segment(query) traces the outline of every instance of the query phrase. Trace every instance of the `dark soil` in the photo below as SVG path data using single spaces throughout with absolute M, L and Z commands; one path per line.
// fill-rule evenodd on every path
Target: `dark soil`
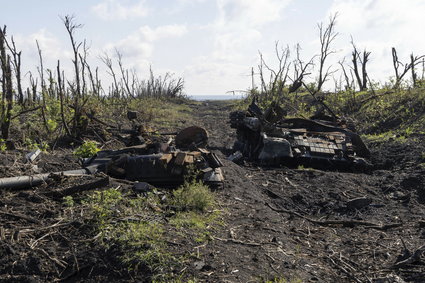
M 425 282 L 425 262 L 419 249 L 425 244 L 425 169 L 422 165 L 425 146 L 422 136 L 382 143 L 369 144 L 372 155 L 373 170 L 363 173 L 327 171 L 307 168 L 262 168 L 250 163 L 238 165 L 225 159 L 230 152 L 236 135 L 227 122 L 232 106 L 227 102 L 214 101 L 195 106 L 195 123 L 206 128 L 210 133 L 209 147 L 220 156 L 224 164 L 225 188 L 217 192 L 223 210 L 225 225 L 214 234 L 211 241 L 197 246 L 185 242 L 180 245 L 181 250 L 198 254 L 185 269 L 189 278 L 195 278 L 200 282 L 262 282 L 276 278 L 305 282 Z M 114 249 L 104 250 L 92 240 L 96 235 L 90 226 L 77 221 L 67 222 L 67 213 L 76 213 L 64 208 L 61 192 L 67 188 L 105 178 L 101 175 L 95 176 L 55 179 L 32 190 L 0 192 L 0 282 L 40 282 L 61 280 L 68 282 L 106 282 L 142 280 L 143 275 L 133 277 L 115 260 Z M 38 169 L 24 163 L 22 151 L 12 151 L 0 155 L 0 177 L 17 176 L 21 174 L 30 174 L 36 170 L 43 172 L 80 168 L 70 150 L 57 150 L 52 154 L 44 154 L 38 162 Z M 202 268 L 194 268 L 201 263 Z

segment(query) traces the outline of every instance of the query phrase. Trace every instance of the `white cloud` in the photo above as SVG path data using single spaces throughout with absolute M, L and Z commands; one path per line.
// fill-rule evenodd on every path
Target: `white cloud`
M 109 0 L 105 0 L 92 7 L 92 11 L 99 17 L 104 20 L 126 20 L 132 18 L 138 18 L 146 16 L 148 13 L 148 9 L 145 3 L 145 0 L 139 1 L 135 4 L 131 5 L 125 5 L 121 3 L 129 1 Z
M 208 0 L 177 0 L 178 3 L 182 4 L 186 4 L 201 3 L 205 2 Z
M 146 26 L 140 27 L 137 31 L 118 41 L 107 44 L 104 49 L 109 54 L 115 54 L 115 49 L 122 53 L 125 62 L 127 67 L 136 69 L 137 70 L 145 70 L 149 64 L 155 48 L 155 44 L 159 41 L 165 39 L 180 37 L 187 33 L 187 27 L 184 25 L 166 25 L 153 28 Z
M 258 27 L 264 24 L 279 20 L 282 16 L 282 9 L 288 5 L 292 0 L 265 0 L 261 1 L 243 0 L 216 0 L 219 8 L 219 19 L 218 24 L 227 25 L 227 26 L 232 25 L 248 27 Z
M 244 90 L 249 87 L 250 77 L 243 75 L 246 70 L 246 66 L 239 63 L 226 62 L 222 62 L 214 60 L 211 60 L 209 56 L 205 56 L 203 57 L 198 57 L 195 63 L 185 68 L 183 75 L 185 77 L 186 87 L 190 90 L 190 94 L 196 94 L 200 95 L 207 94 L 225 94 L 225 91 L 240 90 Z
M 61 60 L 61 65 L 68 69 L 69 62 L 71 62 L 72 54 L 72 50 L 70 46 L 64 46 L 62 41 L 44 28 L 28 35 L 18 34 L 14 36 L 14 38 L 18 50 L 22 50 L 22 64 L 24 64 L 24 69 L 34 70 L 34 67 L 39 65 L 39 56 L 36 45 L 36 40 L 38 43 L 42 53 L 44 68 L 54 69 L 57 64 L 57 60 Z
M 60 58 L 64 55 L 67 57 L 71 56 L 69 52 L 64 52 L 64 48 L 60 40 L 52 34 L 43 28 L 34 33 L 27 35 L 17 34 L 14 38 L 17 44 L 17 47 L 22 49 L 23 53 L 27 53 L 31 56 L 38 55 L 36 45 L 36 41 L 38 41 L 42 54 L 48 54 L 48 58 Z
M 194 62 L 185 69 L 186 82 L 188 87 L 192 93 L 219 93 L 223 94 L 223 90 L 244 90 L 250 86 L 250 78 L 248 74 L 251 66 L 256 65 L 257 58 L 258 44 L 262 39 L 262 33 L 268 24 L 273 24 L 283 19 L 284 15 L 284 9 L 292 0 L 265 0 L 261 1 L 241 0 L 216 0 L 218 11 L 217 17 L 214 22 L 204 28 L 206 33 L 210 34 L 212 44 L 210 53 L 194 59 Z
M 178 25 L 174 24 L 176 25 L 170 25 L 160 26 L 156 28 L 152 29 L 151 27 L 147 26 L 142 26 L 139 30 L 140 37 L 144 40 L 147 41 L 151 42 L 165 38 L 174 37 L 178 37 L 182 36 L 187 33 L 187 27 L 184 25 Z
M 283 17 L 283 9 L 289 4 L 291 0 L 267 0 L 261 1 L 239 0 L 217 0 L 217 3 L 219 11 L 217 19 L 212 26 L 212 31 L 214 35 L 214 45 L 215 49 L 213 53 L 214 57 L 219 59 L 228 58 L 228 60 L 234 60 L 234 58 L 240 58 L 243 50 L 247 47 L 261 40 L 262 36 L 261 32 L 265 25 L 271 23 L 281 20 Z
M 391 47 L 396 47 L 401 61 L 406 63 L 409 59 L 409 54 L 413 51 L 416 55 L 425 54 L 425 39 L 422 35 L 422 27 L 425 26 L 425 17 L 423 17 L 423 11 L 425 11 L 425 1 L 421 0 L 400 1 L 396 0 L 334 0 L 334 1 L 328 13 L 333 13 L 338 12 L 337 25 L 337 29 L 345 39 L 345 49 L 349 51 L 349 35 L 352 35 L 357 46 L 361 49 L 365 48 L 369 51 L 371 51 L 369 67 L 371 79 L 376 79 L 384 81 L 389 77 L 393 75 L 391 52 Z

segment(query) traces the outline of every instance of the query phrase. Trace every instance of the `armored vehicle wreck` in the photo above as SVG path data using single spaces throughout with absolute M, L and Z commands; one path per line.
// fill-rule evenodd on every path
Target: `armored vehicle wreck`
M 223 165 L 218 157 L 212 152 L 205 149 L 208 139 L 208 134 L 204 128 L 193 126 L 182 130 L 172 139 L 168 133 L 159 138 L 146 135 L 142 136 L 140 131 L 128 130 L 129 146 L 116 150 L 109 150 L 99 151 L 95 156 L 83 160 L 83 168 L 79 169 L 59 172 L 37 174 L 29 176 L 10 177 L 0 179 L 0 189 L 23 189 L 38 186 L 56 175 L 63 176 L 77 176 L 93 174 L 102 172 L 114 178 L 123 179 L 137 183 L 142 182 L 161 187 L 176 187 L 183 183 L 187 174 L 195 174 L 197 179 L 214 188 L 222 188 L 224 179 L 221 169 Z
M 234 152 L 230 159 L 244 158 L 253 161 L 257 161 L 264 165 L 286 165 L 290 166 L 301 165 L 324 168 L 344 168 L 355 167 L 364 168 L 369 163 L 365 160 L 371 155 L 368 149 L 359 136 L 354 131 L 350 130 L 341 122 L 329 120 L 297 118 L 285 118 L 285 111 L 274 103 L 270 108 L 263 112 L 253 101 L 246 111 L 235 111 L 230 114 L 230 121 L 231 127 L 236 129 L 237 137 L 233 148 Z

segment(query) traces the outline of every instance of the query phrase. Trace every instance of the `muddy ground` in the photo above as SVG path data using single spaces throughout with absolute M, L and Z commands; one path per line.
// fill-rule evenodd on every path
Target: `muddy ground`
M 326 171 L 308 168 L 262 168 L 250 162 L 238 165 L 224 159 L 231 151 L 235 136 L 227 121 L 232 107 L 228 102 L 210 101 L 194 107 L 195 123 L 206 128 L 210 134 L 209 147 L 221 157 L 224 163 L 225 189 L 216 192 L 223 210 L 224 225 L 212 236 L 213 240 L 197 246 L 180 244 L 180 249 L 195 252 L 200 256 L 186 267 L 186 272 L 200 282 L 264 282 L 276 278 L 299 282 L 425 282 L 425 262 L 422 257 L 425 241 L 425 169 L 422 165 L 425 151 L 424 136 L 416 136 L 403 140 L 396 139 L 383 143 L 369 143 L 374 167 L 365 173 Z M 67 223 L 61 195 L 52 191 L 52 186 L 45 184 L 38 189 L 19 191 L 2 191 L 0 199 L 0 280 L 12 282 L 77 281 L 131 281 L 136 280 L 124 274 L 109 253 L 98 246 L 86 235 L 91 235 L 90 227 L 76 221 Z M 70 150 L 63 149 L 42 157 L 36 170 L 45 171 L 80 168 Z M 30 172 L 35 169 L 23 163 L 20 151 L 0 155 L 0 178 Z M 69 182 L 84 183 L 84 178 L 76 180 L 54 180 L 57 190 L 69 186 Z

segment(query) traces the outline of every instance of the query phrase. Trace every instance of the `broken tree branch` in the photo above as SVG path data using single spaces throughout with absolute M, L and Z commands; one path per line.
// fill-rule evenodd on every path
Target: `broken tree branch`
M 355 226 L 365 226 L 365 228 L 371 228 L 381 230 L 388 230 L 388 229 L 397 227 L 402 226 L 402 223 L 394 223 L 382 225 L 377 224 L 372 222 L 355 220 L 316 220 L 305 216 L 301 214 L 294 211 L 283 209 L 279 209 L 274 207 L 268 203 L 266 203 L 267 206 L 273 210 L 277 212 L 281 212 L 296 216 L 306 220 L 312 223 L 324 226 L 331 225 Z

